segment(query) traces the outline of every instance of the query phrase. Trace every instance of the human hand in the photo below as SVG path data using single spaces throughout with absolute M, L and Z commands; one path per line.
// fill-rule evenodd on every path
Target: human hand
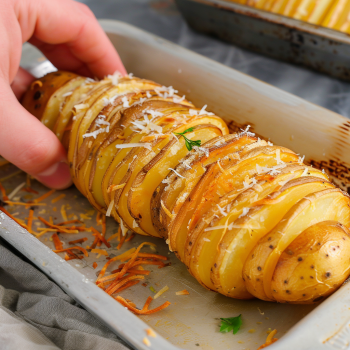
M 117 53 L 90 10 L 86 5 L 70 0 L 0 0 L 0 36 L 1 40 L 0 65 L 0 155 L 37 179 L 48 187 L 59 189 L 68 187 L 72 184 L 66 157 L 66 152 L 56 136 L 37 119 L 21 106 L 18 100 L 34 79 L 29 73 L 19 67 L 21 55 L 22 44 L 27 41 L 36 46 L 58 69 L 72 71 L 82 75 L 101 78 L 116 71 L 124 75 L 126 71 Z

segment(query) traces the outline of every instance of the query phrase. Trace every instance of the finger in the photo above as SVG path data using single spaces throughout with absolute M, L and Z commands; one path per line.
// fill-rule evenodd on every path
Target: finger
M 116 71 L 124 75 L 126 71 L 115 49 L 100 26 L 92 13 L 86 5 L 70 0 L 38 0 L 34 2 L 30 0 L 21 1 L 17 0 L 17 17 L 21 26 L 23 41 L 27 41 L 33 36 L 39 41 L 35 42 L 45 55 L 50 55 L 50 51 L 46 45 L 40 45 L 40 42 L 48 44 L 65 44 L 73 56 L 87 66 L 93 75 L 101 78 Z M 60 59 L 52 55 L 51 60 L 54 65 L 60 65 Z M 75 63 L 72 63 L 73 70 Z
M 6 101 L 0 110 L 0 153 L 3 157 L 23 170 L 33 176 L 45 185 L 51 188 L 62 189 L 72 185 L 68 163 L 66 163 L 66 154 L 63 147 L 53 132 L 47 128 L 37 119 L 23 108 L 19 103 L 10 88 L 4 80 L 0 80 L 0 94 L 2 97 L 2 101 Z
M 85 64 L 74 56 L 69 49 L 65 44 L 55 45 L 50 44 L 46 44 L 34 38 L 29 41 L 45 53 L 46 58 L 52 62 L 55 61 L 55 67 L 60 70 L 71 71 L 81 75 L 93 78 L 95 77 Z
M 29 87 L 31 83 L 35 80 L 35 77 L 25 70 L 23 68 L 19 67 L 18 71 L 11 85 L 12 90 L 18 100 L 20 100 L 22 96 L 26 91 Z

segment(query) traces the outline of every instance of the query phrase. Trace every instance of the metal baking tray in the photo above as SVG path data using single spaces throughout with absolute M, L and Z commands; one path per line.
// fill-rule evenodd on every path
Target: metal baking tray
M 22 253 L 84 307 L 101 320 L 112 330 L 136 349 L 167 350 L 175 349 L 202 350 L 223 349 L 256 349 L 265 342 L 268 330 L 276 328 L 279 340 L 268 349 L 346 349 L 350 340 L 350 284 L 346 284 L 321 304 L 311 305 L 294 305 L 271 303 L 258 300 L 242 301 L 231 299 L 204 289 L 168 249 L 163 240 L 147 239 L 157 244 L 157 252 L 169 257 L 171 265 L 162 269 L 154 268 L 147 281 L 157 290 L 168 284 L 169 290 L 152 303 L 157 306 L 168 300 L 172 303 L 167 309 L 152 315 L 137 317 L 124 308 L 95 285 L 96 271 L 107 261 L 93 256 L 86 260 L 65 262 L 59 255 L 52 252 L 53 244 L 48 233 L 39 240 L 4 215 L 0 213 L 0 236 Z M 277 144 L 288 147 L 305 156 L 308 162 L 326 168 L 345 189 L 349 185 L 350 149 L 350 122 L 342 116 L 317 106 L 239 72 L 129 25 L 120 22 L 103 20 L 101 24 L 117 49 L 128 71 L 138 76 L 151 79 L 168 86 L 173 85 L 198 106 L 206 104 L 215 112 L 227 120 L 232 130 L 249 124 L 256 133 L 270 139 Z M 55 222 L 61 221 L 60 207 L 65 204 L 68 216 L 92 211 L 88 201 L 73 187 L 64 191 L 67 197 L 51 205 L 52 196 L 46 200 L 47 206 L 36 209 L 34 216 L 53 217 Z M 45 72 L 50 69 L 48 62 L 43 62 L 35 50 L 26 45 L 23 50 L 22 65 L 40 74 L 42 67 Z M 242 313 L 243 325 L 237 334 L 220 334 L 219 329 L 219 318 L 236 316 Z M 140 307 L 153 292 L 139 284 L 121 293 Z M 0 180 L 10 190 L 25 180 L 25 173 L 20 173 L 3 182 L 3 178 L 17 171 L 11 164 L 0 168 Z M 116 242 L 108 252 L 112 257 L 144 241 L 145 237 L 137 236 L 120 251 L 115 250 Z M 151 326 L 159 336 L 150 339 L 151 347 L 144 345 L 145 330 Z M 87 232 L 68 236 L 60 235 L 64 242 L 86 236 L 90 239 L 85 244 L 91 243 L 92 238 Z M 18 207 L 7 207 L 19 217 L 25 218 L 29 211 Z M 107 220 L 107 237 L 117 231 L 117 224 L 112 220 Z M 35 181 L 32 187 L 41 194 L 48 190 Z M 177 297 L 174 292 L 187 289 L 191 295 Z M 91 221 L 86 220 L 87 226 L 97 224 L 91 212 Z M 94 260 L 98 262 L 98 267 L 95 271 L 91 265 Z M 23 191 L 18 196 L 27 196 Z M 20 197 L 23 201 L 29 198 Z
M 180 11 L 190 26 L 197 31 L 215 36 L 221 39 L 259 53 L 288 62 L 299 64 L 343 80 L 350 80 L 350 38 L 347 34 L 276 14 L 253 8 L 226 0 L 175 0 Z

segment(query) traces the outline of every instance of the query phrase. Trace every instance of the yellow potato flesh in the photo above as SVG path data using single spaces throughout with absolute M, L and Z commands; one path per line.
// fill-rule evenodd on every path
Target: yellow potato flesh
M 228 143 L 217 149 L 209 150 L 209 157 L 202 157 L 191 166 L 191 169 L 188 169 L 184 175 L 185 178 L 181 186 L 168 186 L 168 190 L 164 191 L 164 195 L 162 197 L 163 202 L 167 208 L 177 214 L 188 196 L 206 171 L 206 167 L 210 164 L 212 164 L 225 157 L 235 156 L 235 153 L 247 144 L 253 143 L 256 139 L 245 137 L 241 137 L 233 140 L 233 142 Z M 168 228 L 172 222 L 169 219 Z
M 59 114 L 60 106 L 64 99 L 63 95 L 68 92 L 82 84 L 86 80 L 80 76 L 69 81 L 60 88 L 54 93 L 48 102 L 44 113 L 41 120 L 43 124 L 52 130 L 53 129 Z
M 94 199 L 100 206 L 108 206 L 110 200 L 106 201 L 109 197 L 106 191 L 102 191 L 102 188 L 107 188 L 114 183 L 110 183 L 110 178 L 115 168 L 124 158 L 129 152 L 131 148 L 121 149 L 116 155 L 116 145 L 119 144 L 126 143 L 126 141 L 120 139 L 100 150 L 99 155 L 98 167 L 97 168 L 93 179 L 91 191 Z M 176 121 L 179 108 L 167 108 L 160 111 L 167 116 L 153 120 L 153 123 L 157 125 L 163 124 L 165 118 L 172 118 Z M 136 133 L 132 139 L 127 141 L 129 143 L 137 143 L 145 136 L 141 133 Z M 123 138 L 127 138 L 131 135 L 132 131 L 131 127 L 127 127 L 123 134 Z M 173 124 L 173 122 L 163 126 L 163 133 L 167 133 Z M 89 179 L 85 181 L 91 180 Z M 123 123 L 127 122 L 120 122 Z
M 254 177 L 257 173 L 257 165 L 270 168 L 277 165 L 276 155 L 262 153 L 255 155 L 260 149 L 256 149 L 251 152 L 253 156 L 246 159 L 229 169 L 216 178 L 203 195 L 201 202 L 197 207 L 192 217 L 189 227 L 189 234 L 186 234 L 185 253 L 184 252 L 185 257 L 184 261 L 188 267 L 191 259 L 191 251 L 196 238 L 193 235 L 193 230 L 200 219 L 214 204 L 218 203 L 219 199 L 226 194 L 234 190 L 243 190 L 244 186 L 243 183 L 246 177 Z M 296 162 L 298 157 L 294 154 L 281 152 L 280 155 L 281 160 L 285 162 Z M 260 151 L 263 152 L 264 148 Z
M 119 164 L 131 150 L 130 148 L 120 149 L 116 156 L 115 152 L 117 148 L 115 147 L 119 144 L 123 144 L 123 140 L 119 139 L 114 142 L 103 150 L 97 161 L 97 165 L 93 181 L 92 186 L 91 192 L 95 200 L 99 205 L 104 206 L 108 206 L 104 198 L 102 188 L 109 188 L 107 187 L 102 187 L 101 184 L 103 183 L 107 170 L 111 165 L 111 170 L 113 170 L 113 166 L 115 166 Z M 131 138 L 130 143 L 138 143 L 143 136 L 139 134 L 136 134 Z M 133 132 L 128 128 L 125 133 L 126 137 Z M 88 186 L 89 179 L 86 179 L 86 185 Z
M 86 94 L 92 91 L 97 86 L 98 86 L 95 82 L 90 84 L 84 84 L 75 89 L 72 95 L 66 97 L 66 100 L 60 113 L 56 123 L 53 129 L 53 131 L 61 142 L 65 130 L 71 120 L 73 116 L 73 112 L 72 111 L 74 106 L 83 101 L 81 96 Z
M 226 230 L 223 228 L 214 230 L 202 231 L 195 244 L 194 251 L 194 256 L 191 262 L 190 270 L 194 276 L 210 289 L 215 289 L 210 277 L 210 268 L 214 265 L 217 248 Z M 271 181 L 267 181 L 260 185 L 259 191 L 252 189 L 245 190 L 238 198 L 235 195 L 230 201 L 230 202 L 234 200 L 235 204 L 232 211 L 226 216 L 215 222 L 214 226 L 226 226 L 238 219 L 238 218 L 242 213 L 244 208 L 251 207 L 259 200 L 265 197 L 280 187 L 281 187 L 280 183 L 302 176 L 303 170 L 295 170 L 295 166 L 291 166 L 290 172 L 278 175 Z M 310 168 L 310 176 L 318 175 L 323 178 L 323 174 L 319 171 Z M 207 221 L 206 216 L 202 220 Z
M 327 15 L 323 22 L 322 21 L 322 26 L 325 26 L 333 29 L 346 31 L 345 30 L 343 30 L 347 28 L 342 28 L 342 26 L 346 25 L 346 22 L 348 22 L 348 18 L 350 11 L 350 2 L 346 0 L 336 0 L 329 10 Z
M 274 4 L 273 4 L 271 8 L 271 12 L 277 13 L 279 14 L 283 14 L 284 11 L 287 4 L 289 0 L 276 0 Z
M 306 21 L 310 23 L 317 24 L 321 24 L 328 12 L 331 6 L 334 1 L 332 0 L 321 0 L 323 1 L 315 0 L 302 0 L 301 4 L 300 4 L 295 12 L 292 17 L 296 19 Z
M 86 114 L 90 114 L 88 108 L 95 102 L 99 95 L 103 94 L 103 92 L 110 88 L 107 84 L 91 92 L 91 93 L 88 97 L 88 99 L 83 102 L 88 107 L 82 110 L 79 110 L 73 119 L 72 130 L 71 128 L 70 136 L 68 154 L 68 160 L 70 164 L 71 170 L 71 175 L 74 182 L 76 186 L 82 194 L 86 196 L 86 194 L 83 188 L 77 180 L 76 175 L 76 154 L 78 147 L 78 133 L 81 121 L 85 116 Z
M 329 183 L 323 183 L 321 179 L 320 182 L 308 183 L 290 188 L 282 193 L 276 199 L 278 203 L 268 205 L 264 205 L 260 208 L 258 207 L 236 221 L 237 226 L 242 225 L 242 228 L 235 228 L 231 230 L 227 230 L 221 241 L 220 248 L 215 259 L 217 266 L 211 272 L 211 277 L 217 290 L 226 295 L 238 298 L 247 298 L 252 297 L 248 291 L 242 275 L 243 267 L 252 249 L 256 246 L 257 242 L 269 232 L 284 216 L 295 203 L 308 194 L 325 188 L 334 187 Z
M 319 301 L 330 294 L 342 284 L 349 274 L 350 266 L 349 262 L 350 250 L 350 232 L 346 227 L 334 221 L 323 221 L 308 228 L 299 235 L 287 248 L 281 255 L 274 272 L 271 284 L 274 299 L 279 302 L 298 303 L 310 303 Z
M 116 204 L 117 214 L 123 219 L 123 223 L 137 232 L 142 234 L 147 235 L 142 229 L 138 227 L 134 227 L 134 218 L 130 215 L 127 204 L 128 198 L 128 194 L 135 178 L 142 168 L 150 162 L 161 150 L 169 141 L 169 137 L 173 138 L 171 134 L 167 138 L 162 140 L 152 147 L 152 151 L 137 150 L 132 154 L 137 156 L 135 159 L 131 158 L 130 161 L 130 168 L 133 171 L 129 171 L 129 166 L 128 162 L 122 167 L 119 170 L 115 175 L 113 182 L 118 183 L 124 183 L 123 180 L 128 171 L 130 176 L 127 179 L 125 187 L 121 190 L 121 194 L 119 200 Z
M 137 220 L 139 226 L 150 235 L 158 237 L 160 236 L 153 226 L 151 218 L 151 211 L 150 204 L 153 193 L 158 185 L 159 185 L 169 172 L 170 168 L 174 169 L 178 163 L 188 152 L 184 139 L 182 136 L 147 173 L 141 185 L 133 189 L 129 192 L 130 202 L 129 210 Z M 221 134 L 220 129 L 207 127 L 202 129 L 196 129 L 192 132 L 186 133 L 186 137 L 191 140 L 201 140 L 203 143 Z
M 291 17 L 295 12 L 300 4 L 302 0 L 288 0 L 288 1 L 284 10 L 282 14 L 285 16 Z
M 350 221 L 349 198 L 344 196 L 339 189 L 334 189 L 333 191 L 325 192 L 322 196 L 321 193 L 312 195 L 303 201 L 300 206 L 305 205 L 302 211 L 298 212 L 296 218 L 294 213 L 290 213 L 291 218 L 286 218 L 289 225 L 286 225 L 284 222 L 279 224 L 277 228 L 270 234 L 271 238 L 270 244 L 275 247 L 266 259 L 263 270 L 263 281 L 264 291 L 267 297 L 273 300 L 273 294 L 271 288 L 271 284 L 272 276 L 279 258 L 282 253 L 295 238 L 312 224 L 328 220 L 333 220 L 349 227 Z

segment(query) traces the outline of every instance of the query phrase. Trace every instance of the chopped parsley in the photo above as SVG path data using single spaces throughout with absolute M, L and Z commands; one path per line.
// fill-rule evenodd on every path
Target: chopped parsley
M 174 134 L 179 135 L 183 137 L 185 141 L 185 144 L 188 150 L 190 151 L 192 150 L 194 146 L 201 146 L 201 140 L 191 140 L 186 137 L 185 134 L 193 131 L 195 129 L 192 127 L 190 128 L 185 130 L 184 132 L 180 133 L 176 133 Z
M 226 318 L 220 318 L 221 321 L 220 330 L 221 333 L 233 332 L 233 334 L 236 334 L 240 328 L 242 324 L 241 313 L 240 315 L 236 317 Z

